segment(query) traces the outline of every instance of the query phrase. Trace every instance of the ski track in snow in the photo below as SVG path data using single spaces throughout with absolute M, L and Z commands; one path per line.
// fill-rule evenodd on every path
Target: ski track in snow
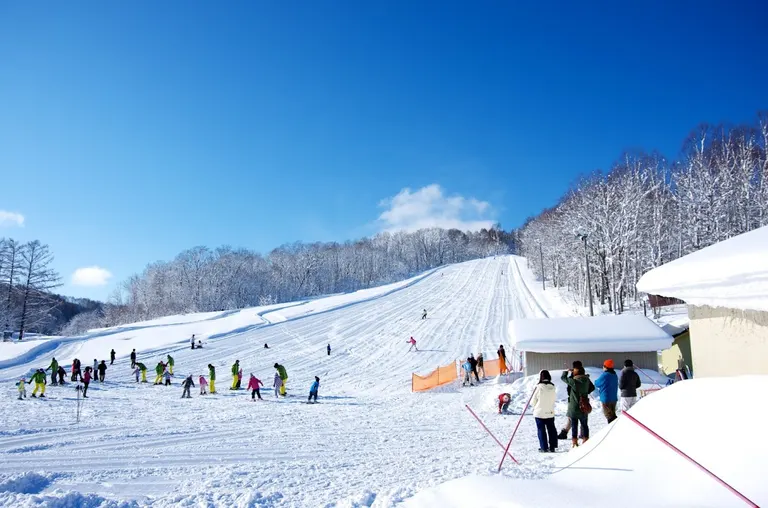
M 411 372 L 425 373 L 474 352 L 493 359 L 500 343 L 510 350 L 506 332 L 509 319 L 523 317 L 547 317 L 517 265 L 521 258 L 503 256 L 448 266 L 413 284 L 384 296 L 335 310 L 249 329 L 210 341 L 202 351 L 175 344 L 138 357 L 148 366 L 148 384 L 134 384 L 127 358 L 119 358 L 107 372 L 106 383 L 91 383 L 79 425 L 75 423 L 76 396 L 72 386 L 47 388 L 48 399 L 18 402 L 13 381 L 0 384 L 7 395 L 0 400 L 0 504 L 20 506 L 39 504 L 68 492 L 80 506 L 110 506 L 126 501 L 140 505 L 167 506 L 392 506 L 423 488 L 472 473 L 486 473 L 495 468 L 503 453 L 463 407 L 469 403 L 501 441 L 506 442 L 519 417 L 496 415 L 495 395 L 511 388 L 490 380 L 478 387 L 462 390 L 450 386 L 431 393 L 410 393 Z M 526 415 L 511 450 L 522 466 L 506 465 L 506 474 L 536 479 L 550 470 L 551 457 L 538 454 L 534 419 Z M 201 397 L 196 387 L 191 400 L 182 400 L 180 382 L 186 374 L 207 375 L 207 363 L 216 365 L 218 394 Z M 240 359 L 246 386 L 250 371 L 264 382 L 263 401 L 252 402 L 245 390 L 231 391 L 230 365 Z M 174 354 L 176 375 L 172 387 L 152 386 L 155 364 L 169 352 Z M 287 366 L 289 398 L 275 399 L 271 387 L 275 361 Z M 49 365 L 50 353 L 28 363 L 0 370 L 0 380 L 34 368 Z M 315 374 L 321 378 L 320 404 L 304 404 Z M 52 354 L 61 358 L 76 354 L 82 341 L 62 342 Z M 24 482 L 2 484 L 22 472 L 36 473 Z M 109 356 L 109 334 L 89 340 L 104 341 L 104 356 Z M 408 337 L 416 338 L 420 352 L 408 352 Z M 590 419 L 595 431 L 604 424 L 597 414 Z M 326 344 L 332 344 L 332 356 L 325 355 Z M 428 309 L 428 319 L 420 320 L 423 308 Z

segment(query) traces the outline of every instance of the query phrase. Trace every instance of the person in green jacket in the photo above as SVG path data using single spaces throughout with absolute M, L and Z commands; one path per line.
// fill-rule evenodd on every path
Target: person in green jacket
M 237 384 L 239 379 L 239 375 L 238 375 L 240 368 L 239 364 L 239 360 L 236 360 L 234 364 L 232 366 L 231 371 L 233 378 L 232 387 L 231 385 L 231 390 L 233 390 L 237 389 Z
M 209 373 L 209 382 L 210 380 L 209 387 L 210 385 L 209 393 L 213 394 L 216 393 L 215 386 L 215 380 L 216 378 L 215 367 L 211 364 L 208 365 Z
M 50 365 L 47 370 L 51 370 L 52 385 L 57 385 L 57 378 L 56 378 L 59 366 L 57 360 L 53 357 Z
M 173 375 L 174 359 L 169 355 L 167 355 L 167 363 L 168 369 L 170 374 Z
M 156 378 L 154 384 L 157 385 L 162 384 L 162 380 L 165 369 L 165 365 L 161 360 L 156 367 L 155 372 L 156 370 Z
M 30 383 L 35 382 L 35 388 L 34 388 L 31 397 L 37 397 L 36 394 L 39 389 L 40 393 L 40 397 L 43 398 L 45 397 L 44 393 L 47 380 L 45 372 L 43 369 L 38 369 L 31 377 Z
M 568 402 L 567 415 L 571 422 L 572 446 L 578 446 L 578 428 L 580 422 L 582 427 L 582 444 L 586 443 L 589 437 L 588 414 L 584 413 L 580 406 L 581 397 L 588 398 L 590 393 L 594 388 L 589 378 L 585 373 L 583 368 L 578 367 L 563 372 L 561 379 L 570 389 Z
M 286 385 L 288 377 L 285 367 L 275 362 L 274 367 L 276 370 L 282 381 L 282 385 L 280 387 L 280 394 L 285 397 L 286 393 Z
M 141 374 L 141 380 L 142 384 L 147 382 L 146 376 L 147 368 L 144 363 L 138 362 L 135 365 L 136 368 L 138 368 Z

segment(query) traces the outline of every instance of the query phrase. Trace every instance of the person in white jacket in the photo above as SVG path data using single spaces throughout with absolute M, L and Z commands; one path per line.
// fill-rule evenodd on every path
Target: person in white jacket
M 555 415 L 554 410 L 556 399 L 556 387 L 551 381 L 551 374 L 546 370 L 541 370 L 539 377 L 539 382 L 535 388 L 531 403 L 537 427 L 540 448 L 539 452 L 555 452 L 558 445 L 557 430 L 555 426 Z
M 279 373 L 276 373 L 274 378 L 273 385 L 275 393 L 275 397 L 278 398 L 279 396 L 279 391 L 283 384 L 282 378 L 280 377 Z

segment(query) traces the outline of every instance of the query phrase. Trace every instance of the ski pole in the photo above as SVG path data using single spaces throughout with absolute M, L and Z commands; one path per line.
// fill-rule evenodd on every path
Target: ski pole
M 522 420 L 529 406 L 536 388 L 534 388 L 519 418 L 512 435 L 509 441 L 505 450 L 505 454 L 503 455 L 498 468 L 498 472 L 500 472 L 509 449 Z
M 759 506 L 712 472 L 688 455 L 648 427 L 639 421 L 627 411 L 622 414 L 628 418 L 634 423 L 686 459 L 692 463 L 742 500 L 753 508 L 759 508 Z
M 486 426 L 482 421 L 469 406 L 465 404 L 465 406 L 480 424 L 483 428 L 494 440 L 503 450 L 504 446 L 496 437 Z M 519 465 L 519 462 L 510 454 L 512 453 L 506 452 L 509 456 L 515 463 Z

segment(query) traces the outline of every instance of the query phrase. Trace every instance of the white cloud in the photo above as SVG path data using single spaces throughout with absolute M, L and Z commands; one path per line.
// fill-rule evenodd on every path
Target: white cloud
M 14 226 L 23 227 L 25 219 L 23 215 L 19 213 L 0 210 L 0 226 Z
M 410 188 L 402 189 L 396 196 L 381 201 L 378 206 L 388 208 L 379 216 L 378 223 L 382 231 L 413 231 L 424 228 L 436 227 L 448 229 L 454 228 L 463 231 L 475 231 L 493 226 L 495 221 L 490 218 L 493 212 L 490 203 L 472 198 L 468 198 L 458 195 L 449 197 L 445 195 L 442 188 L 437 184 L 433 184 L 412 192 Z
M 112 275 L 108 270 L 97 266 L 92 266 L 90 267 L 78 268 L 73 274 L 71 278 L 72 284 L 76 286 L 103 286 L 107 284 Z

